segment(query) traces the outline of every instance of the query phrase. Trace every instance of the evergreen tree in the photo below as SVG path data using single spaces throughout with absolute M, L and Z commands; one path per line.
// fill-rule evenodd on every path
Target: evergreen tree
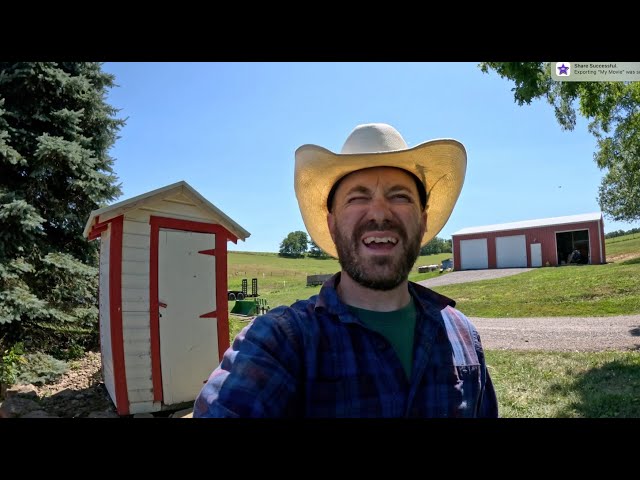
M 113 160 L 108 153 L 125 121 L 114 117 L 118 111 L 105 102 L 107 90 L 114 86 L 114 77 L 102 71 L 100 63 L 44 62 L 0 62 L 0 351 L 21 339 L 29 349 L 41 349 L 55 353 L 70 348 L 95 346 L 97 342 L 97 242 L 89 242 L 81 235 L 91 210 L 104 206 L 122 193 L 112 168 Z

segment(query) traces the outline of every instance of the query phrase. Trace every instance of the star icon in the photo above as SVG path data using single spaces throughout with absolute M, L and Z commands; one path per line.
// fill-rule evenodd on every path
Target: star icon
M 564 63 L 559 66 L 557 66 L 558 74 L 559 75 L 569 75 L 569 66 L 565 66 Z

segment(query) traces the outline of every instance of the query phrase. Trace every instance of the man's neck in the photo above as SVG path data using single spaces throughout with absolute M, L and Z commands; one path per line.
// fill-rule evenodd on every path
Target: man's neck
M 338 295 L 343 302 L 354 307 L 381 312 L 398 310 L 406 306 L 409 302 L 411 297 L 408 290 L 408 281 L 406 280 L 392 290 L 383 291 L 370 289 L 361 285 L 356 282 L 343 270 L 340 276 L 340 281 L 337 287 L 337 291 Z

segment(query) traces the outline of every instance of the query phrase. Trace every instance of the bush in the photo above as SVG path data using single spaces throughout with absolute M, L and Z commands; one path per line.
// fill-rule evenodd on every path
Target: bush
M 74 341 L 70 341 L 68 345 L 58 348 L 52 352 L 56 358 L 66 361 L 74 360 L 78 360 L 84 356 L 86 352 L 85 348 Z
M 42 385 L 54 382 L 64 374 L 68 368 L 68 364 L 49 355 L 44 353 L 37 352 L 37 353 L 23 355 L 25 362 L 20 365 L 19 372 L 16 383 L 23 384 L 27 384 Z
M 20 364 L 25 362 L 24 356 L 23 343 L 19 342 L 8 350 L 5 350 L 0 358 L 0 383 L 6 386 L 10 386 L 16 383 L 19 373 Z

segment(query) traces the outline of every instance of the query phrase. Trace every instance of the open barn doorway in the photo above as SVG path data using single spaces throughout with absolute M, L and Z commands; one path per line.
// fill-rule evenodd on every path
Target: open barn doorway
M 580 230 L 560 232 L 556 232 L 556 238 L 558 265 L 579 264 L 590 264 L 590 247 L 589 234 L 588 229 Z

